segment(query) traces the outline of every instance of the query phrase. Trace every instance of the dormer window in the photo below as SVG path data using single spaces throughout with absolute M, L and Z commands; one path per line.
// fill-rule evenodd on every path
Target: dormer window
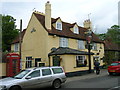
M 62 23 L 61 22 L 57 22 L 56 25 L 56 29 L 61 30 L 62 30 Z
M 78 27 L 74 27 L 74 32 L 75 34 L 79 34 L 79 31 Z

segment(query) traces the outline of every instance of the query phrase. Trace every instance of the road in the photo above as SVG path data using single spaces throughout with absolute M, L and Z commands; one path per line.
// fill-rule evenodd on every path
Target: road
M 119 88 L 117 87 L 120 86 L 119 79 L 120 81 L 120 76 L 119 75 L 113 76 L 105 75 L 103 76 L 96 77 L 85 79 L 79 80 L 75 80 L 67 82 L 64 84 L 63 84 L 61 89 L 66 88 L 86 88 L 86 89 L 90 88 L 94 89 L 95 88 L 101 90 L 119 90 L 115 88 Z

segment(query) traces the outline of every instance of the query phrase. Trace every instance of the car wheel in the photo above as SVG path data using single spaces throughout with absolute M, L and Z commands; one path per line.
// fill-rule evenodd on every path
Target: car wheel
M 61 87 L 61 81 L 59 80 L 55 80 L 52 85 L 53 87 L 53 88 L 57 89 Z
M 9 89 L 12 90 L 22 90 L 20 86 L 13 86 Z

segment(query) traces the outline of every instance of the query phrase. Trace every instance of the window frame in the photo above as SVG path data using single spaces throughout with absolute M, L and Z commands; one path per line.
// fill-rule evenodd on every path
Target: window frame
M 86 56 L 82 55 L 78 55 L 77 57 L 76 55 L 76 67 L 84 67 L 88 64 L 85 65 Z M 83 57 L 81 58 L 78 57 Z M 78 60 L 78 58 L 79 58 L 79 59 Z M 81 62 L 81 60 L 82 60 L 82 61 Z
M 68 47 L 68 38 L 60 37 L 59 42 L 60 43 L 59 46 L 62 47 Z
M 77 40 L 78 44 L 78 49 L 86 49 L 85 48 L 85 44 L 83 40 Z M 83 48 L 81 48 L 81 47 L 82 47 Z
M 97 43 L 93 43 L 92 46 L 93 44 L 92 49 L 93 50 L 97 50 Z
M 27 68 L 31 68 L 32 66 L 32 56 L 28 57 L 26 57 L 26 63 L 25 61 L 26 65 L 25 67 Z
M 17 52 L 19 51 L 19 43 L 15 43 L 14 46 L 14 51 Z
M 56 29 L 58 30 L 62 30 L 62 22 L 56 22 Z
M 74 32 L 75 34 L 79 34 L 79 28 L 78 27 L 74 27 Z

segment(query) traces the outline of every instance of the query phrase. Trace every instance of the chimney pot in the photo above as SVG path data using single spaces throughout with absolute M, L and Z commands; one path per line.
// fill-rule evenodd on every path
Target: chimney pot
M 47 3 L 50 3 L 48 0 Z

